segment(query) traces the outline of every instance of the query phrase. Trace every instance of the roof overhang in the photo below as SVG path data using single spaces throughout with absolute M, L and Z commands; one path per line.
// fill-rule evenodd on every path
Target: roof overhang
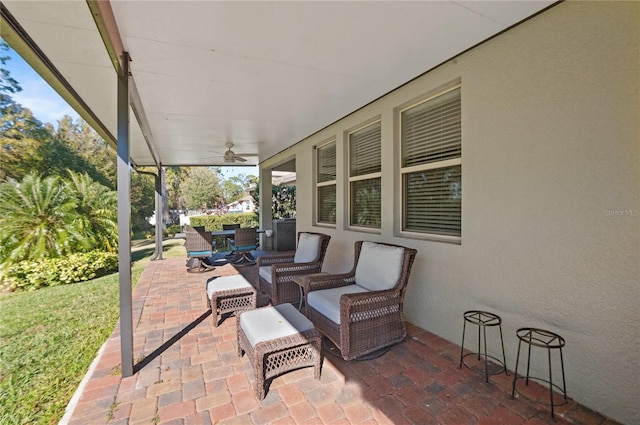
M 238 165 L 253 165 L 270 157 L 429 70 L 552 5 L 554 1 L 304 1 L 296 2 L 264 1 L 253 2 L 191 1 L 4 1 L 0 35 L 111 144 L 117 131 L 116 89 L 122 51 L 129 52 L 132 83 L 131 159 L 135 165 L 224 165 L 225 143 L 232 142 L 236 153 L 256 154 Z

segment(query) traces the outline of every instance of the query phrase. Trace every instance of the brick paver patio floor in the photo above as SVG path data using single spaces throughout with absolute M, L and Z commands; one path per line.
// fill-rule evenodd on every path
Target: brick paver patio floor
M 536 384 L 529 385 L 527 394 L 511 399 L 512 373 L 492 376 L 486 385 L 483 376 L 459 365 L 460 347 L 408 323 L 409 337 L 382 356 L 372 360 L 348 362 L 325 352 L 321 380 L 313 379 L 313 368 L 305 368 L 274 378 L 264 401 L 257 400 L 253 391 L 254 378 L 249 358 L 237 356 L 236 317 L 227 317 L 217 329 L 213 325 L 214 318 L 207 309 L 205 282 L 209 277 L 240 272 L 255 285 L 257 273 L 256 266 L 233 267 L 229 265 L 201 274 L 186 274 L 184 258 L 150 262 L 134 290 L 134 339 L 135 375 L 121 378 L 119 325 L 98 355 L 93 370 L 64 421 L 74 425 L 101 424 L 115 425 L 160 424 L 182 425 L 201 424 L 441 424 L 454 425 L 477 424 L 584 424 L 616 424 L 610 420 L 570 400 L 567 404 L 556 408 L 556 418 L 552 421 L 549 408 L 530 399 L 548 400 L 548 390 Z

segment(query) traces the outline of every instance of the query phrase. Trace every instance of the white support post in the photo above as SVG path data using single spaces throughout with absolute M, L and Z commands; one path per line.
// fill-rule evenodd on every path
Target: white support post
M 259 212 L 260 222 L 259 224 L 260 228 L 265 230 L 273 228 L 273 216 L 272 211 L 273 207 L 272 190 L 272 168 L 259 168 Z M 268 250 L 272 250 L 273 240 L 267 240 L 265 234 L 261 234 L 261 246 Z

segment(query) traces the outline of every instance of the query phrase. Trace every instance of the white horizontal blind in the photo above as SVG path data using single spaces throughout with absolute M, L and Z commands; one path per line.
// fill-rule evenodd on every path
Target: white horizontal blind
M 461 165 L 418 172 L 404 174 L 404 192 L 405 196 L 404 223 L 405 230 L 453 236 L 461 236 Z
M 457 237 L 461 236 L 462 181 L 461 158 L 461 89 L 458 87 L 445 93 L 404 111 L 401 114 L 401 137 L 403 192 L 403 230 L 408 231 Z
M 320 223 L 336 224 L 336 184 L 330 185 L 322 186 L 318 187 L 318 200 L 317 221 Z
M 381 179 L 379 178 L 352 181 L 350 185 L 351 201 L 351 215 L 350 219 L 351 225 L 364 227 L 377 228 L 381 228 Z
M 317 149 L 317 168 L 318 172 L 317 177 L 317 182 L 320 183 L 332 181 L 336 181 L 336 144 L 334 142 Z
M 350 225 L 355 226 L 373 228 L 380 228 L 381 224 L 381 124 L 379 121 L 349 134 L 350 218 Z
M 317 199 L 316 221 L 320 223 L 336 224 L 336 143 L 332 142 L 316 149 L 317 172 L 316 179 L 316 193 Z
M 350 176 L 353 177 L 380 172 L 381 170 L 381 123 L 378 122 L 353 133 L 349 134 L 350 162 Z
M 402 166 L 406 167 L 460 157 L 461 153 L 461 112 L 460 87 L 407 110 L 402 113 Z

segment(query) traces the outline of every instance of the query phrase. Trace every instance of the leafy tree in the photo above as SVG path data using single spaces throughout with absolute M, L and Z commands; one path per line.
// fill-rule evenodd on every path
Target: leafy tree
M 220 186 L 219 170 L 215 168 L 194 167 L 191 171 L 191 174 L 184 187 L 185 201 L 187 208 L 192 210 L 213 208 L 216 203 L 220 203 L 223 197 L 223 193 Z
M 4 92 L 15 93 L 21 91 L 22 89 L 18 82 L 10 76 L 10 71 L 5 68 L 7 62 L 11 58 L 8 56 L 0 56 L 0 65 L 2 65 L 0 68 L 0 92 Z M 8 51 L 10 47 L 4 40 L 0 39 L 0 51 Z
M 169 209 L 178 210 L 187 210 L 183 187 L 190 177 L 191 167 L 181 167 L 173 166 L 171 167 L 165 167 L 165 185 L 167 196 L 168 205 Z
M 42 157 L 38 171 L 44 176 L 53 175 L 65 177 L 68 169 L 77 173 L 85 173 L 89 175 L 91 179 L 111 188 L 115 187 L 97 168 L 64 141 L 55 137 L 42 144 Z
M 89 174 L 91 178 L 113 189 L 115 188 L 115 154 L 89 125 L 79 118 L 77 123 L 71 118 L 66 116 L 58 122 L 58 129 L 54 132 L 52 124 L 44 124 L 34 117 L 31 111 L 13 100 L 11 95 L 22 90 L 18 82 L 12 78 L 5 66 L 10 57 L 3 54 L 0 59 L 0 179 L 4 180 L 8 178 L 19 180 L 31 172 L 36 172 L 42 176 L 53 175 L 66 176 L 66 170 L 71 169 L 77 172 Z M 0 39 L 0 50 L 9 51 L 9 45 Z
M 150 230 L 152 226 L 148 223 L 147 219 L 153 215 L 155 208 L 155 182 L 153 177 L 148 175 L 136 173 L 131 173 L 131 180 L 130 194 L 131 206 L 131 219 L 132 229 L 134 233 Z
M 62 119 L 58 121 L 58 125 L 55 135 L 55 139 L 61 141 L 63 145 L 74 152 L 82 158 L 82 163 L 84 170 L 77 170 L 88 173 L 92 179 L 114 190 L 116 187 L 116 175 L 117 171 L 116 160 L 116 152 L 108 146 L 104 139 L 81 118 L 75 121 L 70 117 L 65 115 Z
M 8 178 L 20 179 L 33 170 L 41 169 L 43 157 L 43 145 L 52 138 L 48 129 L 34 117 L 30 110 L 24 108 L 13 100 L 11 96 L 0 92 L 0 179 L 4 180 Z
M 222 184 L 222 188 L 224 196 L 227 202 L 231 202 L 235 201 L 239 199 L 245 194 L 248 187 L 250 186 L 253 176 L 248 176 L 244 174 L 241 174 L 237 176 L 232 176 L 228 178 L 223 180 Z
M 9 178 L 18 181 L 30 173 L 37 173 L 43 177 L 52 176 L 66 177 L 68 169 L 81 174 L 86 173 L 93 180 L 110 189 L 114 189 L 116 185 L 116 153 L 82 120 L 75 122 L 68 116 L 59 121 L 58 131 L 53 135 L 51 126 L 45 126 L 32 115 L 31 111 L 14 102 L 10 96 L 2 94 L 4 103 L 0 103 L 0 142 L 1 146 L 0 179 L 5 180 Z M 154 199 L 154 182 L 147 176 L 142 177 L 133 173 L 131 182 L 132 210 L 132 220 L 134 231 L 146 229 L 148 225 L 145 220 L 152 214 L 155 206 Z
M 272 213 L 273 219 L 295 218 L 296 214 L 296 188 L 297 187 L 283 184 L 272 185 Z M 256 190 L 251 194 L 257 209 L 259 206 L 259 185 L 256 185 Z
M 77 152 L 70 144 L 53 135 L 53 127 L 49 125 L 44 125 L 34 117 L 31 111 L 14 102 L 10 95 L 0 94 L 0 113 L 0 144 L 1 148 L 0 179 L 11 178 L 15 180 L 20 180 L 29 173 L 36 172 L 44 177 L 50 175 L 65 176 L 67 168 L 80 173 L 86 172 L 95 180 L 111 187 L 116 187 L 91 161 L 103 167 L 109 161 L 88 155 L 84 157 Z
M 18 83 L 4 66 L 9 56 L 1 55 L 0 60 L 0 181 L 11 179 L 18 182 L 31 173 L 37 173 L 41 179 L 50 176 L 57 176 L 64 180 L 68 177 L 68 169 L 80 175 L 87 174 L 89 179 L 107 187 L 98 191 L 102 195 L 106 189 L 116 189 L 116 153 L 82 118 L 75 121 L 68 115 L 59 120 L 57 130 L 50 124 L 44 124 L 34 117 L 31 111 L 13 100 L 11 94 L 22 90 Z M 150 227 L 146 218 L 152 215 L 155 207 L 154 190 L 154 182 L 150 177 L 132 174 L 131 181 L 131 217 L 134 231 L 145 230 Z M 92 238 L 98 238 L 103 249 L 111 249 L 116 241 L 110 235 L 110 226 L 103 226 Z M 0 39 L 0 50 L 9 50 L 8 45 Z M 98 219 L 95 217 L 84 217 L 90 221 Z M 90 190 L 96 190 L 96 185 Z
M 51 136 L 45 126 L 33 116 L 31 112 L 14 101 L 10 94 L 18 92 L 22 90 L 18 82 L 10 76 L 10 72 L 4 67 L 10 57 L 3 54 L 0 58 L 0 179 L 4 180 L 8 178 L 20 179 L 31 170 L 37 170 L 42 157 L 41 152 L 42 141 Z M 0 39 L 0 52 L 9 50 L 8 44 Z
M 272 191 L 273 207 L 273 219 L 295 218 L 296 214 L 296 187 L 294 186 L 280 184 L 280 185 L 275 186 L 275 190 Z

